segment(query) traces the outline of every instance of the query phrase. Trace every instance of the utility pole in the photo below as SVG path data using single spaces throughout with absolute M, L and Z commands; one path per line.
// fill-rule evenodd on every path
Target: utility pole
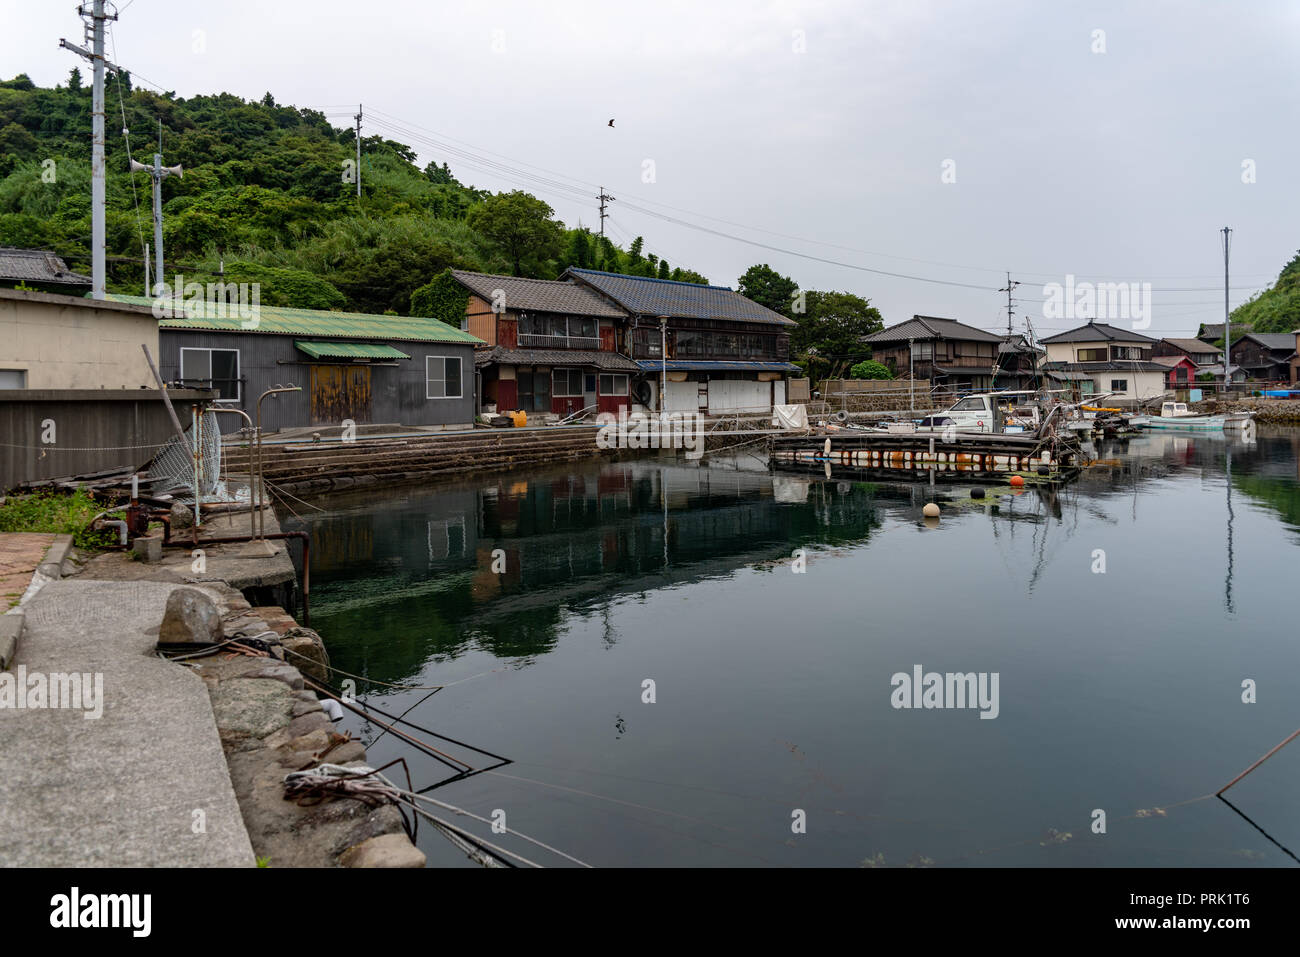
M 604 229 L 604 222 L 609 214 L 606 211 L 607 203 L 615 200 L 615 197 L 609 195 L 604 192 L 603 186 L 601 186 L 598 198 L 600 202 L 599 210 L 600 226 L 600 235 L 603 240 L 605 234 Z
M 1019 281 L 1012 282 L 1009 271 L 1007 273 L 1007 286 L 999 290 L 1007 293 L 1007 337 L 1009 342 L 1012 335 L 1013 309 L 1013 304 L 1012 293 L 1015 287 L 1021 284 Z
M 104 88 L 105 70 L 119 71 L 119 67 L 106 60 L 104 53 L 104 21 L 117 19 L 117 13 L 109 14 L 105 12 L 105 0 L 92 0 L 90 4 L 82 3 L 78 8 L 78 13 L 85 22 L 83 42 L 88 46 L 78 46 L 60 38 L 60 46 L 70 50 L 91 62 L 93 69 L 92 110 L 92 298 L 100 300 L 105 299 L 106 289 L 105 240 L 106 235 L 105 137 L 105 95 Z
M 155 153 L 153 165 L 149 166 L 130 160 L 130 171 L 148 171 L 152 182 L 153 218 L 154 231 L 155 281 L 154 290 L 151 294 L 156 295 L 158 289 L 165 280 L 162 223 L 162 199 L 161 194 L 162 180 L 171 175 L 183 176 L 183 167 L 179 165 L 172 167 L 163 167 L 161 153 Z
M 356 126 L 356 194 L 359 201 L 361 194 L 361 125 L 363 113 L 362 104 L 359 103 L 358 112 L 355 116 Z
M 1224 256 L 1224 268 L 1225 274 L 1224 285 L 1225 318 L 1224 331 L 1224 387 L 1226 392 L 1231 382 L 1230 363 L 1231 359 L 1230 315 L 1229 302 L 1229 262 L 1231 229 L 1225 226 L 1222 230 L 1222 244 Z

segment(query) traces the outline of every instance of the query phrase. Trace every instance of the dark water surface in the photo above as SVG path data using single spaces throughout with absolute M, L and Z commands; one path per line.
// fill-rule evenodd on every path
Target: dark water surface
M 507 824 L 595 865 L 776 865 L 1295 866 L 1292 859 L 1212 794 L 1300 725 L 1296 592 L 1300 590 L 1300 430 L 1263 430 L 1254 444 L 1222 436 L 1157 434 L 1095 450 L 1104 462 L 1059 491 L 995 489 L 980 503 L 964 487 L 938 489 L 945 515 L 935 528 L 921 520 L 929 488 L 773 474 L 752 455 L 697 466 L 660 458 L 499 474 L 444 485 L 329 498 L 284 524 L 312 532 L 312 616 L 338 668 L 387 683 L 450 686 L 433 695 L 358 682 L 360 698 L 440 733 L 512 759 L 512 764 L 429 792 L 486 818 L 504 810 Z M 1227 793 L 1233 803 L 1279 843 L 1300 854 L 1300 743 L 1296 741 Z M 998 717 L 982 720 L 978 709 L 895 709 L 890 677 L 922 671 L 998 673 Z M 341 724 L 368 743 L 372 765 L 405 756 L 421 789 L 452 772 L 352 714 Z M 455 821 L 542 864 L 564 864 L 546 852 L 461 817 Z M 433 865 L 469 863 L 427 825 L 419 838 Z M 444 742 L 447 751 L 481 768 L 492 761 Z M 1245 680 L 1256 682 L 1257 703 L 1242 703 Z M 1094 810 L 1106 812 L 1106 834 L 1093 833 Z M 806 550 L 806 572 L 791 571 L 795 550 Z M 493 572 L 493 549 L 504 551 L 504 574 Z M 645 680 L 654 681 L 655 703 L 642 702 Z M 806 815 L 806 833 L 794 833 L 796 810 Z

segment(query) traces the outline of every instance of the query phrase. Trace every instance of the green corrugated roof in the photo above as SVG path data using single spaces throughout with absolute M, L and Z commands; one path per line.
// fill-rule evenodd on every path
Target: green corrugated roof
M 295 341 L 294 346 L 313 358 L 358 358 L 381 359 L 410 359 L 409 355 L 391 346 L 362 343 L 336 341 L 332 342 L 317 342 Z
M 218 315 L 210 303 L 191 301 L 184 303 L 184 316 L 178 304 L 175 316 L 159 319 L 161 329 L 225 331 L 354 339 L 380 339 L 460 343 L 468 345 L 485 345 L 482 340 L 433 318 L 389 316 L 259 305 L 256 326 L 241 318 L 233 304 L 224 316 Z M 154 298 L 112 294 L 107 297 L 113 301 L 153 307 Z

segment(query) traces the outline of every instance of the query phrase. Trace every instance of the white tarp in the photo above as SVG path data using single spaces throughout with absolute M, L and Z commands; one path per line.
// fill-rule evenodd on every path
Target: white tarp
M 773 427 L 788 430 L 806 431 L 809 427 L 806 405 L 799 404 L 795 405 L 774 405 L 772 423 Z

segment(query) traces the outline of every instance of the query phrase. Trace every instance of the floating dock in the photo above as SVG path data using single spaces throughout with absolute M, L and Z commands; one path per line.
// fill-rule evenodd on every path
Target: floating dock
M 978 481 L 1004 482 L 1015 473 L 1052 481 L 1063 481 L 1076 476 L 1081 466 L 1081 446 L 1077 437 L 1067 434 L 1020 434 L 929 432 L 897 433 L 843 430 L 838 432 L 774 438 L 771 445 L 772 464 L 781 469 L 841 472 L 891 480 Z

